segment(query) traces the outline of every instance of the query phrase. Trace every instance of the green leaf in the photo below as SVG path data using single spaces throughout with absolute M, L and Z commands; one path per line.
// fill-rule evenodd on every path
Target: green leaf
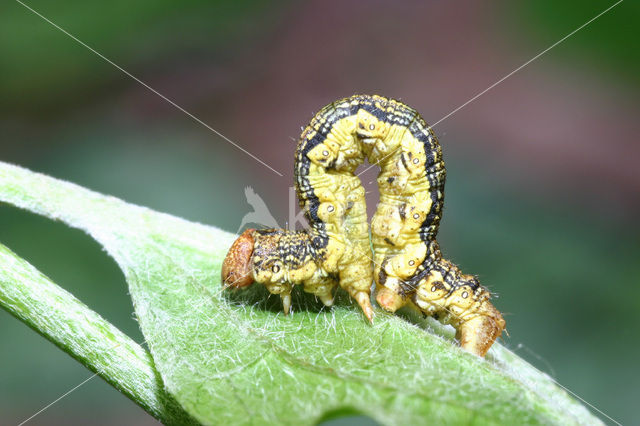
M 0 244 L 0 306 L 38 332 L 100 376 L 155 417 L 167 424 L 185 425 L 195 423 L 174 399 L 163 387 L 162 381 L 150 355 L 146 350 L 100 316 L 63 289 L 53 283 L 28 263 Z
M 514 424 L 561 423 L 600 424 L 599 420 L 541 373 L 497 343 L 484 360 L 458 349 L 448 328 L 404 314 L 404 318 L 377 311 L 374 326 L 369 325 L 356 306 L 342 296 L 335 307 L 328 311 L 310 297 L 297 293 L 294 315 L 283 317 L 278 301 L 257 285 L 245 292 L 222 292 L 220 284 L 220 264 L 235 236 L 221 230 L 146 209 L 14 166 L 0 163 L 0 200 L 64 222 L 89 233 L 112 255 L 124 272 L 143 334 L 166 388 L 189 413 L 204 424 L 257 423 L 313 424 L 336 413 L 363 413 L 384 424 L 439 423 L 469 424 L 502 423 Z

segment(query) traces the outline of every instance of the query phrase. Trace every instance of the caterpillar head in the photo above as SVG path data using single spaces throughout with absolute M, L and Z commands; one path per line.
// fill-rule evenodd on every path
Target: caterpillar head
M 253 283 L 253 279 L 250 266 L 254 247 L 254 241 L 253 234 L 256 229 L 248 229 L 234 241 L 222 264 L 222 282 L 223 286 L 231 288 L 241 288 L 249 286 Z

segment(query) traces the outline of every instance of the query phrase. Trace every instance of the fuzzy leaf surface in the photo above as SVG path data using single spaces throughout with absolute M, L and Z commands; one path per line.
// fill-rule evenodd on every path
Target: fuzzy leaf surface
M 282 316 L 279 300 L 257 285 L 237 293 L 221 290 L 220 265 L 235 236 L 219 229 L 149 210 L 84 188 L 0 162 L 0 201 L 58 220 L 89 233 L 115 259 L 125 275 L 140 325 L 165 386 L 186 411 L 204 424 L 266 423 L 313 424 L 338 412 L 362 413 L 384 424 L 551 424 L 600 424 L 599 420 L 546 376 L 497 343 L 484 360 L 458 349 L 449 329 L 411 315 L 388 315 L 377 309 L 373 327 L 367 323 L 358 308 L 342 295 L 332 309 L 323 309 L 321 304 L 298 290 L 293 301 L 294 315 Z

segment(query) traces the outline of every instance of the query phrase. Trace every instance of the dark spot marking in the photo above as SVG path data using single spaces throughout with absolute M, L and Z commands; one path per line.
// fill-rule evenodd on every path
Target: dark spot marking
M 407 207 L 406 203 L 401 203 L 398 208 L 400 217 L 403 221 L 406 219 L 406 207 Z
M 385 270 L 384 271 L 384 266 L 386 262 L 383 262 L 383 264 L 379 271 L 378 282 L 380 285 L 384 285 L 386 282 L 387 278 L 387 274 Z
M 438 280 L 439 281 L 434 281 L 432 284 L 432 291 L 435 291 L 435 289 L 445 290 L 446 288 L 443 282 Z
M 407 168 L 408 170 L 408 164 L 407 166 L 406 160 L 404 154 L 405 153 L 401 153 L 400 158 L 402 163 L 406 170 Z

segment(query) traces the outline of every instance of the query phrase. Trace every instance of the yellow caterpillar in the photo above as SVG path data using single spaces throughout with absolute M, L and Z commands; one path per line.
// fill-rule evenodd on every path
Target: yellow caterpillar
M 442 257 L 436 239 L 444 197 L 445 169 L 440 146 L 432 131 L 416 111 L 400 102 L 379 96 L 359 95 L 333 102 L 318 112 L 302 133 L 296 151 L 295 168 L 296 192 L 311 228 L 301 231 L 247 229 L 232 245 L 221 269 L 224 286 L 239 288 L 257 282 L 263 284 L 273 294 L 280 294 L 286 315 L 290 310 L 292 285 L 301 284 L 305 291 L 317 295 L 327 307 L 333 304 L 333 290 L 338 284 L 355 299 L 371 322 L 373 311 L 370 301 L 371 282 L 375 279 L 378 305 L 391 313 L 405 305 L 411 305 L 423 312 L 455 327 L 461 347 L 483 357 L 504 328 L 505 321 L 489 300 L 491 294 L 472 276 L 462 274 L 457 267 Z M 366 159 L 382 168 L 377 181 L 381 199 L 371 223 L 373 257 L 370 249 L 364 189 L 354 171 Z

